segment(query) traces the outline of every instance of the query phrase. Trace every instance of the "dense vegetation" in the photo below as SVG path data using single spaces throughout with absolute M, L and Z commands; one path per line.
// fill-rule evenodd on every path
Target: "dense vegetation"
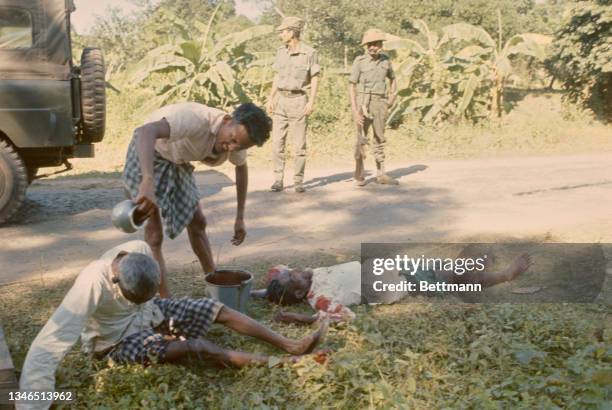
M 595 0 L 593 1 L 579 1 L 568 10 L 562 24 L 555 34 L 554 51 L 548 63 L 552 72 L 562 80 L 568 101 L 579 103 L 590 108 L 601 117 L 608 121 L 612 121 L 612 2 L 608 0 Z
M 108 62 L 110 83 L 120 89 L 144 82 L 146 90 L 155 85 L 157 98 L 149 101 L 152 106 L 188 98 L 224 108 L 245 100 L 264 101 L 271 78 L 270 60 L 278 43 L 271 29 L 281 18 L 279 13 L 301 15 L 306 21 L 305 39 L 319 50 L 325 71 L 320 101 L 323 108 L 313 117 L 314 127 L 336 122 L 343 116 L 337 110 L 347 104 L 337 97 L 343 97 L 346 81 L 343 76 L 355 55 L 362 52 L 358 45 L 363 31 L 372 26 L 383 27 L 391 39 L 386 48 L 392 55 L 400 83 L 400 98 L 388 122 L 397 125 L 410 115 L 428 125 L 467 119 L 473 122 L 502 115 L 504 89 L 515 62 L 522 66 L 522 72 L 532 77 L 546 55 L 547 33 L 555 32 L 564 4 L 560 0 L 538 4 L 533 1 L 438 0 L 425 6 L 420 0 L 375 2 L 360 0 L 350 2 L 323 0 L 305 2 L 289 0 L 281 1 L 264 13 L 259 26 L 236 14 L 232 2 L 182 0 L 174 2 L 165 0 L 160 2 L 144 1 L 140 14 L 124 17 L 115 12 L 99 22 L 86 42 L 97 42 L 105 51 Z M 325 110 L 326 106 L 334 107 L 336 112 Z
M 326 343 L 335 353 L 323 366 L 310 358 L 292 365 L 232 370 L 213 369 L 192 363 L 181 366 L 119 366 L 91 359 L 74 348 L 58 371 L 58 388 L 77 391 L 77 408 L 359 408 L 558 408 L 593 409 L 608 408 L 612 395 L 610 307 L 596 304 L 502 305 L 438 305 L 421 300 L 413 304 L 356 308 L 357 321 L 333 327 Z M 589 118 L 569 107 L 565 113 L 584 122 L 565 121 L 557 111 L 558 93 L 567 90 L 567 100 L 590 104 L 610 95 L 610 1 L 516 0 L 383 0 L 278 0 L 278 10 L 306 18 L 305 41 L 318 48 L 324 68 L 317 105 L 310 122 L 310 157 L 352 161 L 353 129 L 348 105 L 346 70 L 360 50 L 359 44 L 364 29 L 377 25 L 392 36 L 387 46 L 399 79 L 400 96 L 389 120 L 389 159 L 438 154 L 445 157 L 492 156 L 505 149 L 521 155 L 549 147 L 573 154 L 578 146 L 597 151 L 609 140 L 609 127 L 593 126 Z M 279 43 L 272 29 L 281 19 L 271 2 L 258 25 L 236 14 L 232 1 L 204 0 L 137 0 L 142 6 L 140 13 L 126 17 L 115 11 L 99 21 L 87 37 L 75 36 L 77 44 L 98 44 L 106 54 L 109 88 L 109 128 L 98 157 L 115 151 L 117 159 L 103 166 L 122 166 L 129 133 L 154 105 L 189 99 L 228 108 L 243 100 L 265 102 L 271 80 L 270 59 Z M 0 288 L 0 316 L 17 369 L 22 365 L 30 341 L 53 312 L 71 284 L 71 280 L 49 281 L 18 283 Z M 267 346 L 214 329 L 210 340 L 228 347 L 271 354 L 279 353 Z M 202 275 L 184 271 L 170 277 L 177 295 L 202 296 Z M 303 336 L 305 329 L 270 322 L 276 308 L 255 301 L 248 312 L 288 336 Z M 287 257 L 287 263 L 306 266 L 326 266 L 352 258 L 334 255 L 323 259 Z M 261 274 L 278 259 L 245 263 L 246 269 Z M 565 87 L 551 92 L 525 89 L 549 85 L 551 72 Z M 269 166 L 269 144 L 251 154 Z M 555 36 L 553 54 L 546 43 Z M 517 100 L 526 104 L 517 110 Z
M 356 322 L 332 327 L 326 344 L 335 350 L 328 363 L 320 364 L 309 357 L 300 363 L 278 367 L 272 358 L 268 367 L 248 368 L 242 370 L 210 368 L 193 362 L 181 366 L 161 365 L 144 368 L 139 365 L 115 365 L 102 361 L 94 361 L 76 349 L 70 353 L 58 371 L 58 388 L 77 392 L 76 408 L 184 409 L 199 408 L 223 409 L 346 408 L 424 409 L 428 408 L 471 409 L 515 408 L 520 409 L 607 409 L 612 397 L 612 336 L 609 324 L 610 307 L 590 304 L 551 304 L 535 305 L 489 304 L 467 305 L 429 303 L 418 299 L 413 303 L 372 307 L 360 306 L 355 309 L 358 316 Z M 58 283 L 23 283 L 0 288 L 0 313 L 17 367 L 21 367 L 28 344 L 56 307 L 71 284 L 69 279 Z M 224 346 L 275 355 L 281 353 L 268 346 L 215 327 L 210 336 L 212 341 Z M 248 312 L 288 336 L 299 337 L 309 330 L 300 327 L 271 323 L 275 308 L 264 302 L 254 302 Z M 204 287 L 202 278 L 189 271 L 171 276 L 172 288 L 180 295 L 200 296 Z M 335 257 L 327 254 L 326 260 L 307 258 L 300 262 L 310 265 L 337 263 Z M 245 267 L 253 272 L 264 272 L 270 262 L 262 261 Z M 294 308 L 305 313 L 309 310 L 302 306 Z

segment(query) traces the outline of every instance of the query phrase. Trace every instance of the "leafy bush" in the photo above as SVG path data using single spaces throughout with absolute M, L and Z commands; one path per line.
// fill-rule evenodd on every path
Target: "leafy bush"
M 482 28 L 465 23 L 459 23 L 443 27 L 441 34 L 431 31 L 424 21 L 418 19 L 412 24 L 419 32 L 421 41 L 391 36 L 391 40 L 385 44 L 385 48 L 396 51 L 400 60 L 397 72 L 400 101 L 391 114 L 390 122 L 398 121 L 401 116 L 411 111 L 419 111 L 421 120 L 427 124 L 438 124 L 447 120 L 455 121 L 465 118 L 474 122 L 489 115 L 489 105 L 492 115 L 501 116 L 504 79 L 512 72 L 510 57 L 520 54 L 544 60 L 544 47 L 549 37 L 533 33 L 518 34 L 510 38 L 502 47 Z
M 567 92 L 567 100 L 587 107 L 608 121 L 612 121 L 612 2 L 608 0 L 579 1 L 568 10 L 564 23 L 555 35 L 553 54 L 547 63 L 554 75 L 561 79 Z
M 244 81 L 244 73 L 255 56 L 247 51 L 245 45 L 249 40 L 272 33 L 272 27 L 264 25 L 251 27 L 228 35 L 218 40 L 210 30 L 219 6 L 217 7 L 206 25 L 194 23 L 198 30 L 194 31 L 188 30 L 187 24 L 176 16 L 172 22 L 181 33 L 179 40 L 157 47 L 149 52 L 142 63 L 143 67 L 134 74 L 134 80 L 138 85 L 156 73 L 169 75 L 162 78 L 161 86 L 157 93 L 158 97 L 152 100 L 151 108 L 158 107 L 176 99 L 201 102 L 213 106 L 224 108 L 249 100 L 249 83 Z

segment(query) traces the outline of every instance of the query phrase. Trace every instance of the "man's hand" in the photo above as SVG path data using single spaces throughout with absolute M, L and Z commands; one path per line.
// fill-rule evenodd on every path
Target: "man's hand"
M 306 116 L 310 116 L 312 113 L 314 109 L 314 105 L 313 102 L 309 101 L 306 105 L 304 109 L 303 115 Z
M 157 206 L 155 201 L 154 186 L 155 183 L 153 177 L 144 177 L 139 187 L 139 192 L 136 198 L 135 202 L 138 206 L 137 211 L 137 219 L 143 221 L 153 215 L 157 210 Z
M 353 118 L 356 124 L 360 126 L 363 126 L 364 124 L 364 118 L 363 114 L 358 111 L 353 111 Z
M 276 98 L 273 97 L 269 98 L 266 104 L 266 110 L 269 114 L 273 114 L 274 113 L 275 105 L 275 99 Z
M 157 208 L 156 204 L 145 197 L 142 197 L 134 203 L 139 206 L 134 210 L 134 222 L 138 225 L 142 224 L 146 220 L 157 212 Z
M 234 229 L 234 235 L 231 241 L 232 244 L 236 246 L 240 245 L 244 240 L 246 236 L 246 231 L 244 221 L 243 219 L 236 219 Z

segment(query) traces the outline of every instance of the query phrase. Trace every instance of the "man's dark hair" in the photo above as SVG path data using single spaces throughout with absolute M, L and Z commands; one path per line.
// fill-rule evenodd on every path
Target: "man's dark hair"
M 253 141 L 257 146 L 261 146 L 269 139 L 272 126 L 272 120 L 263 110 L 252 103 L 245 103 L 236 108 L 232 115 L 233 121 L 244 126 L 247 130 L 249 139 Z
M 266 296 L 268 300 L 274 303 L 284 305 L 290 305 L 298 303 L 302 300 L 297 298 L 294 293 L 288 286 L 284 287 L 278 279 L 273 279 L 268 285 L 266 291 Z

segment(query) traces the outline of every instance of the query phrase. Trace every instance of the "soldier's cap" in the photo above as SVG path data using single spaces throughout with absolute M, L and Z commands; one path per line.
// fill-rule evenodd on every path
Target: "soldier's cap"
M 304 22 L 301 18 L 297 17 L 290 16 L 283 18 L 283 19 L 281 23 L 276 29 L 276 31 L 281 31 L 287 29 L 295 30 L 297 31 L 301 31 L 303 27 Z
M 380 41 L 385 41 L 386 39 L 386 34 L 381 30 L 374 28 L 370 28 L 364 33 L 361 44 L 363 46 L 370 43 Z

